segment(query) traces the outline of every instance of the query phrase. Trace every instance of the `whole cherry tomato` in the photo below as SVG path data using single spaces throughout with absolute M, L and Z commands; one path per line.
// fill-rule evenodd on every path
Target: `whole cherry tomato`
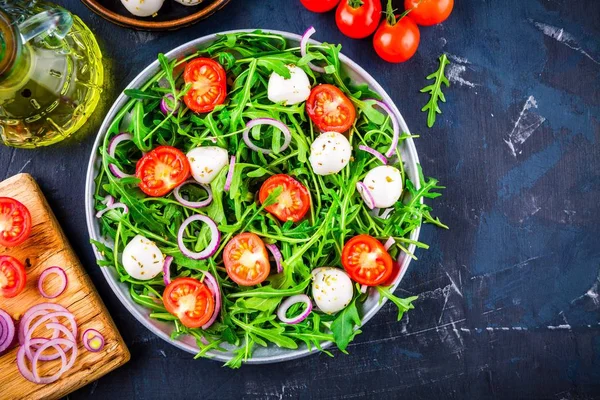
M 304 7 L 313 12 L 321 13 L 329 11 L 333 9 L 338 4 L 339 0 L 301 0 L 301 2 L 304 6 Z
M 407 16 L 420 26 L 428 26 L 438 24 L 446 20 L 452 12 L 454 4 L 454 0 L 404 0 L 405 10 L 411 10 Z
M 387 18 L 383 21 L 373 37 L 373 42 L 375 50 L 380 57 L 388 62 L 395 63 L 405 62 L 414 55 L 419 45 L 420 39 L 420 32 L 418 26 L 409 18 L 405 17 L 399 18 Z
M 341 32 L 346 36 L 357 39 L 369 37 L 376 30 L 381 18 L 382 7 L 380 0 L 342 0 L 338 6 L 336 13 L 336 23 Z

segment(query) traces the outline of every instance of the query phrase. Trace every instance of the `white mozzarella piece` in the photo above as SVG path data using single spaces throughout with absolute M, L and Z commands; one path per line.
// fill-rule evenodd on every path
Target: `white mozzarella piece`
M 136 235 L 125 247 L 122 254 L 122 265 L 130 276 L 139 280 L 148 280 L 157 276 L 162 270 L 164 262 L 164 256 L 154 242 L 141 235 Z
M 292 65 L 288 65 L 287 67 L 290 72 L 291 76 L 288 80 L 275 72 L 271 74 L 268 84 L 268 96 L 269 100 L 275 103 L 281 103 L 285 105 L 294 105 L 306 101 L 310 95 L 311 87 L 309 79 L 306 73 L 299 67 Z
M 199 147 L 191 150 L 186 155 L 190 164 L 192 176 L 198 182 L 202 184 L 210 184 L 223 168 L 229 164 L 229 156 L 227 150 L 214 146 L 209 146 L 205 147 Z
M 378 166 L 367 173 L 363 182 L 366 186 L 371 194 L 374 201 L 374 206 L 378 208 L 385 208 L 393 206 L 400 198 L 402 193 L 402 179 L 400 171 L 396 168 L 391 166 Z
M 312 292 L 313 298 L 318 308 L 323 312 L 331 314 L 336 313 L 344 309 L 352 301 L 353 295 L 353 284 L 347 273 L 341 269 L 330 267 L 322 267 L 313 271 L 313 277 Z
M 352 154 L 352 149 L 348 140 L 344 135 L 337 132 L 326 132 L 319 135 L 312 144 L 309 159 L 309 161 L 315 174 L 320 175 L 328 175 L 337 173 L 343 169 L 349 162 Z

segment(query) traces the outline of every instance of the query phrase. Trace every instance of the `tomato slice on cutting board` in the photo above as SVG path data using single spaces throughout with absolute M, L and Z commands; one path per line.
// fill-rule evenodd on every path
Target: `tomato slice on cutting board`
M 393 269 L 393 262 L 391 257 L 387 252 L 382 244 L 376 239 L 368 235 L 363 234 L 350 239 L 344 246 L 342 253 L 342 263 L 345 269 L 354 281 L 367 286 L 376 286 L 386 282 L 392 273 Z
M 197 58 L 190 61 L 186 66 L 184 72 L 184 80 L 186 84 L 191 83 L 191 87 L 184 97 L 185 104 L 193 111 L 197 113 L 206 113 L 212 111 L 216 105 L 223 104 L 227 95 L 226 78 L 226 73 L 223 67 L 217 62 L 209 58 Z
M 275 203 L 265 207 L 267 211 L 277 217 L 280 221 L 285 222 L 289 220 L 296 222 L 300 221 L 308 211 L 310 207 L 310 194 L 305 186 L 290 176 L 285 174 L 279 174 L 271 177 L 266 180 L 261 187 L 259 194 L 259 199 L 262 205 L 266 201 L 268 197 L 273 191 L 279 187 L 283 188 L 282 192 L 278 197 Z
M 223 253 L 223 258 L 227 273 L 232 280 L 242 286 L 254 286 L 264 281 L 268 276 L 270 272 L 270 267 L 267 250 L 265 245 L 261 238 L 255 234 L 247 232 L 235 236 L 226 246 Z
M 0 297 L 11 298 L 16 296 L 24 289 L 26 282 L 26 272 L 23 264 L 12 256 L 2 255 L 0 258 Z
M 24 242 L 29 236 L 31 229 L 31 218 L 30 213 L 26 206 L 12 198 L 4 197 L 0 197 L 0 245 L 6 247 L 14 247 Z
M 140 179 L 139 187 L 146 195 L 157 197 L 164 196 L 190 176 L 190 166 L 187 157 L 179 150 L 170 146 L 159 146 L 148 153 L 139 160 L 136 166 L 136 177 Z
M 166 287 L 163 296 L 163 302 L 168 312 L 178 317 L 181 321 L 183 325 L 189 328 L 199 328 L 208 322 L 213 315 L 215 306 L 213 295 L 206 285 L 194 278 L 185 277 L 175 279 Z
M 333 131 L 342 133 L 348 130 L 354 124 L 356 117 L 356 111 L 354 106 L 345 94 L 340 89 L 333 85 L 329 84 L 321 84 L 312 89 L 306 104 L 306 109 L 309 116 L 321 131 L 326 132 Z

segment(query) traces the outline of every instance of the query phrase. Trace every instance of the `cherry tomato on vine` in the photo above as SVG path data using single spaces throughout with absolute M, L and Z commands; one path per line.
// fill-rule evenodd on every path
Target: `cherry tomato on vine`
M 187 277 L 175 279 L 166 287 L 163 296 L 163 302 L 168 312 L 178 317 L 183 325 L 189 328 L 199 328 L 208 322 L 212 316 L 215 308 L 215 304 L 212 292 L 208 288 L 205 284 L 193 278 Z
M 17 296 L 24 289 L 26 282 L 26 272 L 23 264 L 12 256 L 2 255 L 0 258 L 0 297 L 11 298 Z
M 191 83 L 191 87 L 184 97 L 184 101 L 188 108 L 197 113 L 204 113 L 212 111 L 216 105 L 223 104 L 227 95 L 226 78 L 226 73 L 223 67 L 216 61 L 209 58 L 197 58 L 190 61 L 185 67 L 183 78 L 186 84 Z
M 411 10 L 407 16 L 420 26 L 428 26 L 438 24 L 446 20 L 452 12 L 454 4 L 454 0 L 404 0 L 405 10 Z
M 336 23 L 341 32 L 346 36 L 357 39 L 369 37 L 376 30 L 381 18 L 382 7 L 380 0 L 342 0 L 338 6 L 336 13 Z
M 170 146 L 159 146 L 142 157 L 138 162 L 136 166 L 136 177 L 140 179 L 139 187 L 146 195 L 157 197 L 164 196 L 190 176 L 190 166 L 187 157 L 179 150 Z
M 391 19 L 387 18 L 383 21 L 373 37 L 373 42 L 375 50 L 380 57 L 386 61 L 393 63 L 405 62 L 415 54 L 420 42 L 420 32 L 418 26 L 409 18 L 405 16 L 396 20 L 398 17 Z
M 304 7 L 313 12 L 322 13 L 332 10 L 338 4 L 339 0 L 300 0 Z
M 29 236 L 31 229 L 31 218 L 30 213 L 26 206 L 13 198 L 5 197 L 0 197 L 0 246 L 9 247 L 14 247 L 24 242 Z
M 358 283 L 369 286 L 377 286 L 387 281 L 393 271 L 393 261 L 381 243 L 377 239 L 365 234 L 352 237 L 344 246 L 341 259 L 343 267 L 353 280 Z
M 312 89 L 309 97 L 306 103 L 306 109 L 309 116 L 321 131 L 326 132 L 333 131 L 341 133 L 345 132 L 354 124 L 356 117 L 356 111 L 351 101 L 340 89 L 333 85 L 329 84 L 320 84 Z

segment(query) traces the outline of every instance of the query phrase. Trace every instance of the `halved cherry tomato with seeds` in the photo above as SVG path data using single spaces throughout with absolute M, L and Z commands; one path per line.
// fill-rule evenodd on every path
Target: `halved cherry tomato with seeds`
M 163 302 L 168 312 L 178 317 L 184 326 L 191 328 L 199 328 L 208 322 L 213 315 L 215 307 L 213 295 L 206 285 L 194 278 L 185 277 L 175 279 L 166 287 L 163 296 Z
M 321 84 L 312 89 L 306 104 L 306 108 L 309 116 L 321 131 L 326 132 L 333 131 L 342 133 L 348 130 L 354 124 L 356 117 L 356 111 L 354 106 L 345 94 L 340 89 L 333 85 L 329 84 Z
M 223 252 L 223 259 L 227 273 L 232 280 L 242 286 L 254 286 L 264 281 L 268 276 L 270 272 L 270 267 L 267 250 L 265 245 L 261 238 L 255 234 L 247 232 L 238 235 L 229 241 Z
M 280 221 L 285 222 L 289 220 L 296 222 L 302 220 L 310 207 L 310 194 L 305 186 L 290 176 L 285 174 L 279 174 L 271 177 L 266 180 L 261 187 L 259 194 L 259 201 L 263 204 L 271 193 L 280 186 L 284 189 L 278 197 L 275 203 L 265 207 L 267 211 L 277 217 Z
M 170 146 L 159 146 L 148 153 L 139 160 L 136 167 L 136 177 L 140 179 L 139 187 L 146 195 L 157 197 L 164 196 L 190 176 L 190 166 L 187 157 L 179 150 Z
M 4 197 L 0 197 L 0 245 L 7 247 L 14 247 L 24 242 L 29 236 L 31 229 L 31 218 L 30 213 L 26 206 L 12 198 Z
M 354 281 L 367 286 L 376 286 L 386 282 L 392 273 L 393 269 L 393 262 L 391 257 L 387 252 L 382 244 L 376 239 L 368 235 L 363 234 L 350 239 L 344 246 L 342 253 L 342 263 L 345 269 Z
M 0 256 L 0 297 L 11 298 L 16 296 L 24 289 L 26 282 L 26 272 L 23 264 L 12 256 L 2 255 L 4 256 Z
M 197 113 L 206 113 L 212 111 L 216 105 L 223 104 L 227 95 L 226 78 L 226 73 L 223 67 L 217 62 L 209 58 L 197 58 L 192 60 L 186 65 L 183 77 L 186 84 L 191 83 L 191 87 L 184 97 L 184 101 L 188 108 Z

